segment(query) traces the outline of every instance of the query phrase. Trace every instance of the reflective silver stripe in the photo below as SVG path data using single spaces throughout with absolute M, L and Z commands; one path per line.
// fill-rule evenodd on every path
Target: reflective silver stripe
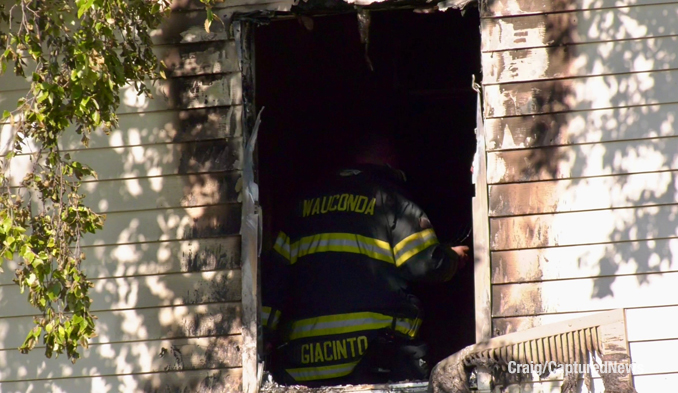
M 262 306 L 261 315 L 261 323 L 263 327 L 268 327 L 274 330 L 277 326 L 280 318 L 281 312 L 270 307 L 266 306 Z
M 270 328 L 272 329 L 276 329 L 279 321 L 280 320 L 281 312 L 277 310 L 276 309 L 272 316 L 270 322 Z
M 377 246 L 373 245 L 353 239 L 338 239 L 314 238 L 311 243 L 304 244 L 300 244 L 299 251 L 300 256 L 308 254 L 310 249 L 313 252 L 317 252 L 325 248 L 332 249 L 330 248 L 353 247 L 361 251 L 366 251 L 380 254 L 392 259 L 392 254 L 390 250 L 385 250 Z
M 385 315 L 376 313 L 362 312 L 363 313 L 343 314 L 314 318 L 304 320 L 296 322 L 292 325 L 292 330 L 290 334 L 290 340 L 307 337 L 312 337 L 326 335 L 347 333 L 366 330 L 375 330 L 390 327 L 393 322 L 393 318 Z
M 348 333 L 363 330 L 371 330 L 387 328 L 393 323 L 393 318 L 385 315 L 381 317 L 375 316 L 363 318 L 339 320 L 337 321 L 329 321 L 323 322 L 319 321 L 309 324 L 295 324 L 290 335 L 290 339 L 305 337 L 311 337 L 332 334 Z
M 438 243 L 437 237 L 435 233 L 432 229 L 429 229 L 413 234 L 399 243 L 394 247 L 396 265 L 399 266 L 411 257 L 431 245 Z
M 294 322 L 289 333 L 288 340 L 293 340 L 303 338 L 341 334 L 371 330 L 375 330 L 393 327 L 398 332 L 413 338 L 417 335 L 422 320 L 418 318 L 397 318 L 379 313 L 367 312 L 359 312 L 355 313 L 339 314 L 305 319 Z
M 393 252 L 388 242 L 355 234 L 343 233 L 326 233 L 305 237 L 296 242 L 292 245 L 290 254 L 292 263 L 295 263 L 297 259 L 306 255 L 322 252 L 344 252 L 362 254 L 372 258 L 390 263 L 394 263 L 394 259 Z
M 311 367 L 291 369 L 285 369 L 296 381 L 307 381 L 323 379 L 329 379 L 342 377 L 350 374 L 358 363 L 359 362 L 351 362 L 342 364 L 318 367 Z
M 429 240 L 436 238 L 435 232 L 431 230 L 427 230 L 417 233 L 422 235 L 418 236 L 412 239 L 404 245 L 404 247 L 398 250 L 395 254 L 396 259 L 405 253 L 425 243 Z M 407 239 L 401 242 L 401 243 L 405 242 Z
M 291 260 L 290 249 L 291 251 L 290 241 L 289 237 L 281 231 L 278 236 L 274 245 L 274 248 L 277 252 L 288 260 Z
M 262 326 L 266 327 L 268 325 L 268 321 L 270 316 L 270 312 L 266 311 L 265 312 L 262 308 L 261 316 Z
M 406 335 L 410 337 L 415 337 L 421 324 L 421 319 L 418 318 L 414 319 L 401 318 L 397 318 L 395 325 L 395 330 Z
M 290 251 L 290 260 L 293 265 L 297 260 L 298 258 L 299 246 L 299 242 L 294 242 L 296 243 L 291 244 Z

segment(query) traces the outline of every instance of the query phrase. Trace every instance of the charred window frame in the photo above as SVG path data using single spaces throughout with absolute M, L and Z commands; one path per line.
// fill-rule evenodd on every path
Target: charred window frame
M 243 392 L 256 392 L 261 384 L 263 373 L 262 353 L 263 347 L 259 330 L 259 313 L 261 308 L 259 259 L 262 245 L 261 232 L 262 228 L 260 207 L 257 195 L 249 206 L 243 201 L 242 257 L 243 275 L 242 301 L 243 345 Z M 474 161 L 474 177 L 475 195 L 472 200 L 472 209 L 474 256 L 474 276 L 476 336 L 476 342 L 491 338 L 491 295 L 489 237 L 488 190 L 486 175 L 486 155 L 481 85 L 475 84 L 478 95 L 477 103 L 476 132 L 477 143 Z M 257 25 L 279 18 L 296 18 L 306 13 L 325 14 L 355 12 L 356 6 L 347 4 L 340 0 L 327 0 L 320 9 L 314 1 L 301 2 L 293 14 L 261 11 L 233 16 L 232 26 L 235 34 L 242 75 L 243 135 L 246 146 L 252 147 L 251 163 L 253 176 L 250 180 L 255 185 L 249 185 L 255 189 L 258 182 L 258 153 L 255 146 L 257 117 L 255 102 L 255 60 L 254 31 Z M 388 10 L 414 7 L 418 4 L 425 5 L 431 12 L 436 11 L 436 5 L 423 1 L 414 0 L 408 4 L 393 5 L 388 2 L 378 3 L 369 9 Z M 448 0 L 438 3 L 444 7 L 462 9 L 476 0 Z M 255 229 L 244 227 L 247 221 L 253 215 L 258 219 Z M 415 385 L 402 387 L 415 390 L 423 387 Z M 249 186 L 243 183 L 243 189 Z

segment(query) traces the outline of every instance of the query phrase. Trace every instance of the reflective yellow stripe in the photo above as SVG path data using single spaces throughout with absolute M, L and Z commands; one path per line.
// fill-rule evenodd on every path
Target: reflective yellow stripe
M 312 337 L 358 332 L 362 331 L 389 328 L 393 326 L 394 317 L 378 313 L 370 312 L 358 312 L 317 317 L 297 321 L 292 324 L 289 340 Z M 410 337 L 415 337 L 421 323 L 421 319 L 396 318 L 395 325 L 395 330 Z
M 269 327 L 272 329 L 276 329 L 280 318 L 281 312 L 278 310 L 274 310 L 270 307 L 266 306 L 262 306 L 261 317 L 261 322 L 263 327 Z
M 277 310 L 276 309 L 270 321 L 270 328 L 272 329 L 276 329 L 279 321 L 280 320 L 281 312 Z
M 291 262 L 290 247 L 290 239 L 285 233 L 281 231 L 278 236 L 275 242 L 274 246 L 274 250 L 276 251 L 286 259 Z
M 393 317 L 378 313 L 366 312 L 360 312 L 358 313 L 353 313 L 332 315 L 306 319 L 293 323 L 289 339 L 292 340 L 302 338 L 348 333 L 370 330 L 374 330 L 386 328 L 391 326 L 393 322 Z
M 427 229 L 410 235 L 398 243 L 393 249 L 395 254 L 397 254 L 406 247 L 412 244 L 416 244 L 429 237 L 432 235 L 435 236 L 434 229 Z
M 360 254 L 365 255 L 374 259 L 390 263 L 394 263 L 394 258 L 393 253 L 388 242 L 381 240 L 356 234 L 344 233 L 324 233 L 305 237 L 292 244 L 290 248 L 290 259 L 291 263 L 295 263 L 301 257 L 317 253 L 328 252 L 342 252 Z
M 400 266 L 413 256 L 433 245 L 438 244 L 438 240 L 433 229 L 429 229 L 413 234 L 405 238 L 394 247 L 395 261 L 396 266 Z
M 395 330 L 413 339 L 417 334 L 422 321 L 422 320 L 418 318 L 414 319 L 404 318 L 397 318 L 396 321 Z
M 291 369 L 285 369 L 298 382 L 342 377 L 350 374 L 358 363 L 359 362 L 350 362 L 352 363 L 347 363 L 328 366 L 316 367 L 310 367 Z
M 266 306 L 262 306 L 261 315 L 262 326 L 266 327 L 267 326 L 271 311 L 271 308 Z

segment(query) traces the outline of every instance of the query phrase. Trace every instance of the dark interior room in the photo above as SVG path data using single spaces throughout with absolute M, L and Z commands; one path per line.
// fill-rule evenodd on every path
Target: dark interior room
M 345 154 L 343 146 L 352 138 L 360 138 L 363 130 L 378 129 L 391 133 L 398 142 L 400 169 L 407 173 L 409 192 L 429 217 L 441 242 L 461 240 L 472 249 L 472 219 L 471 202 L 475 191 L 471 181 L 471 166 L 475 149 L 476 93 L 472 88 L 472 75 L 480 78 L 480 49 L 479 18 L 477 10 L 421 13 L 409 9 L 372 12 L 367 52 L 361 41 L 356 12 L 307 18 L 284 17 L 258 27 L 255 33 L 256 108 L 265 107 L 259 132 L 258 158 L 260 197 L 264 215 L 265 247 L 270 246 L 297 191 L 307 187 L 315 178 L 340 165 Z M 425 315 L 420 336 L 430 345 L 429 363 L 433 364 L 475 341 L 474 290 L 473 267 L 471 262 L 448 283 L 414 286 L 414 292 L 423 301 Z

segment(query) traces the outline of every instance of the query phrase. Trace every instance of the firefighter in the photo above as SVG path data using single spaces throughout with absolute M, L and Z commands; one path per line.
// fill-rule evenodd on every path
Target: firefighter
M 426 214 L 404 192 L 405 175 L 392 167 L 396 157 L 390 139 L 377 137 L 370 141 L 364 140 L 351 165 L 326 179 L 301 198 L 286 227 L 278 234 L 272 251 L 264 261 L 262 272 L 262 322 L 265 344 L 270 352 L 269 368 L 279 383 L 320 386 L 427 379 L 428 371 L 425 361 L 426 345 L 417 338 L 422 316 L 420 302 L 410 292 L 408 284 L 415 281 L 442 282 L 449 280 L 468 258 L 468 247 L 441 245 Z

